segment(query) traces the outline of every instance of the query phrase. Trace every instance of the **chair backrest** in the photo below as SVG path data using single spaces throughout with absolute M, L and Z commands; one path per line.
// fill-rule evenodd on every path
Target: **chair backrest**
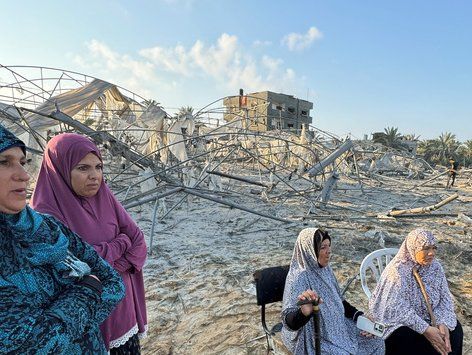
M 383 271 L 387 265 L 398 252 L 398 248 L 384 248 L 372 252 L 365 257 L 360 266 L 360 274 L 361 284 L 364 292 L 369 299 L 371 296 L 371 292 L 367 284 L 367 271 L 371 270 L 376 282 L 378 282 Z
M 282 301 L 283 297 L 284 290 L 286 278 L 289 270 L 289 265 L 272 267 L 271 267 L 255 271 L 254 274 L 254 278 L 256 285 L 257 303 L 259 306 L 275 302 Z

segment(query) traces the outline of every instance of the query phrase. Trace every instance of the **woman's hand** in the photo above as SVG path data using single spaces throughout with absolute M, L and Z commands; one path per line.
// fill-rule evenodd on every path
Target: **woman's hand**
M 366 331 L 361 331 L 360 334 L 365 337 L 368 338 L 372 338 L 376 336 Z
M 299 301 L 309 300 L 311 301 L 316 300 L 319 298 L 316 292 L 313 291 L 309 289 L 302 293 L 297 297 Z M 305 304 L 300 306 L 301 311 L 305 316 L 309 316 L 313 311 L 313 305 L 311 304 Z M 323 303 L 321 299 L 319 299 L 319 303 Z
M 360 334 L 365 337 L 368 338 L 372 338 L 376 337 L 375 335 L 366 331 L 361 331 Z M 363 314 L 361 315 L 369 319 L 370 321 L 375 322 L 373 316 L 369 314 Z
M 439 331 L 441 334 L 446 345 L 446 349 L 448 353 L 452 351 L 451 345 L 450 342 L 450 335 L 449 330 L 446 325 L 442 324 L 441 323 L 438 327 Z
M 448 348 L 445 342 L 439 329 L 435 327 L 429 326 L 423 334 L 438 352 L 442 355 L 447 355 L 448 351 Z

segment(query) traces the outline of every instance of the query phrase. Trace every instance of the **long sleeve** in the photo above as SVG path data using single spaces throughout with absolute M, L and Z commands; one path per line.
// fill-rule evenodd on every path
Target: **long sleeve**
M 131 240 L 127 235 L 123 234 L 119 234 L 118 236 L 109 242 L 103 242 L 93 245 L 93 247 L 100 257 L 107 261 L 110 265 L 114 266 L 114 263 L 121 258 L 122 258 L 125 253 L 131 246 Z
M 302 313 L 300 308 L 297 309 L 292 311 L 286 314 L 285 319 L 285 323 L 290 329 L 294 331 L 298 330 L 304 326 L 311 319 L 312 315 L 308 316 L 306 316 Z
M 100 296 L 93 290 L 80 284 L 73 284 L 63 292 L 50 304 L 42 308 L 32 306 L 30 296 L 19 294 L 17 288 L 1 288 L 0 299 L 0 318 L 3 322 L 0 326 L 0 353 L 15 353 L 20 352 L 24 353 L 33 350 L 35 354 L 55 353 L 59 354 L 69 349 L 74 341 L 83 337 L 86 329 L 90 324 L 90 320 L 94 318 L 97 310 L 95 305 L 100 301 Z
M 106 262 L 101 258 L 99 256 L 91 246 L 81 240 L 78 236 L 62 224 L 61 228 L 64 233 L 69 239 L 69 250 L 82 261 L 87 263 L 91 269 L 91 273 L 99 278 L 103 287 L 100 302 L 97 302 L 97 310 L 95 318 L 97 323 L 103 322 L 108 316 L 125 294 L 125 290 L 123 282 L 119 274 Z
M 127 249 L 126 253 L 123 255 L 126 259 L 137 271 L 141 270 L 145 262 L 147 254 L 147 247 L 145 242 L 144 235 L 142 231 L 119 202 L 115 200 L 115 208 L 117 216 L 119 223 L 120 233 L 126 235 L 131 241 L 131 247 Z
M 386 338 L 394 331 L 400 327 L 406 326 L 420 334 L 424 333 L 429 325 L 416 311 L 416 307 L 412 303 L 417 299 L 422 300 L 422 296 L 419 292 L 413 296 L 411 290 L 416 290 L 414 277 L 401 277 L 400 273 L 394 264 L 389 264 L 385 270 L 370 298 L 369 303 L 370 314 L 373 316 L 375 321 L 382 323 L 387 327 L 383 337 Z M 402 271 L 404 275 L 411 274 L 411 270 Z M 405 290 L 410 290 L 408 294 Z
M 441 293 L 440 301 L 437 306 L 432 310 L 436 317 L 437 324 L 444 324 L 452 331 L 456 327 L 457 323 L 457 319 L 454 310 L 454 306 L 451 294 L 448 285 L 447 280 L 444 273 L 443 274 L 440 287 Z
M 122 256 L 122 257 L 114 262 L 113 267 L 118 271 L 121 273 L 126 272 L 134 273 L 135 271 L 135 269 L 133 265 L 127 260 L 125 256 Z
M 344 316 L 347 318 L 352 319 L 355 323 L 357 320 L 358 316 L 363 314 L 363 312 L 358 310 L 358 309 L 345 300 L 343 300 L 344 312 Z

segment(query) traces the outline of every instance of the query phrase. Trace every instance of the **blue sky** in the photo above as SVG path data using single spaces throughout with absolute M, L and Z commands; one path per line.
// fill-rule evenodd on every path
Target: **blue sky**
M 81 72 L 115 83 L 148 98 L 154 99 L 170 110 L 182 106 L 201 107 L 221 97 L 237 94 L 240 87 L 247 92 L 265 90 L 288 93 L 314 102 L 313 125 L 342 136 L 348 133 L 360 138 L 366 133 L 381 131 L 388 126 L 398 127 L 401 133 L 414 133 L 424 138 L 433 138 L 446 131 L 454 132 L 461 142 L 472 137 L 472 1 L 407 0 L 385 1 L 312 0 L 302 1 L 213 0 L 95 1 L 22 1 L 0 2 L 2 16 L 0 50 L 0 63 L 4 65 L 32 65 L 54 67 Z

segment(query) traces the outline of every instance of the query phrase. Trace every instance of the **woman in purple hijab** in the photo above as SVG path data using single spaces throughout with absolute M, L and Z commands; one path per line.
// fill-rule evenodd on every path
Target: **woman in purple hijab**
M 93 246 L 100 256 L 118 271 L 122 277 L 126 288 L 126 296 L 100 327 L 105 343 L 111 354 L 140 354 L 139 337 L 145 336 L 147 328 L 147 322 L 144 285 L 142 270 L 146 257 L 146 246 L 143 233 L 115 197 L 109 188 L 103 181 L 103 165 L 100 151 L 90 139 L 77 134 L 60 134 L 51 139 L 47 145 L 35 190 L 30 202 L 31 206 L 37 211 L 52 215 L 64 223 L 87 242 Z

